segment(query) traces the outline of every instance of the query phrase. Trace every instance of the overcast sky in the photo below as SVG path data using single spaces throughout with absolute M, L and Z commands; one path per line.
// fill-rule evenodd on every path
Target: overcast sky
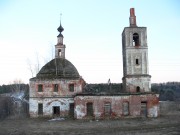
M 81 75 L 87 83 L 106 83 L 110 77 L 112 83 L 121 83 L 123 75 L 122 60 L 122 41 L 121 34 L 124 28 L 129 26 L 129 9 L 134 6 L 138 25 L 147 27 L 147 37 L 149 53 L 149 74 L 152 75 L 152 82 L 180 81 L 180 0 L 0 0 L 0 80 L 0 84 L 8 84 L 12 82 L 16 79 L 20 79 L 26 84 L 32 76 L 29 67 L 29 63 L 33 67 L 37 62 L 37 56 L 42 66 L 54 57 L 54 46 L 57 42 L 58 28 L 60 20 L 60 13 L 62 13 L 62 25 L 64 28 L 64 43 L 66 46 L 66 58 L 73 63 Z

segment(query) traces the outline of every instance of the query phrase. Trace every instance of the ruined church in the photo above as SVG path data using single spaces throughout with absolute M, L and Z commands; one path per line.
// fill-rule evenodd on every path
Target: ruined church
M 94 85 L 90 84 L 86 84 L 85 80 L 80 76 L 77 69 L 70 61 L 66 59 L 65 55 L 65 51 L 66 47 L 63 42 L 63 37 L 62 33 L 64 29 L 61 24 L 58 28 L 59 34 L 57 37 L 57 43 L 55 46 L 55 58 L 43 66 L 39 72 L 35 77 L 30 79 L 29 103 L 29 111 L 30 117 L 52 117 L 56 116 L 61 117 L 71 117 L 77 119 L 86 119 L 90 118 L 99 119 L 110 118 L 133 117 L 159 117 L 159 103 L 158 94 L 151 92 L 151 76 L 149 75 L 148 56 L 147 35 L 147 31 L 146 27 L 138 27 L 136 23 L 136 18 L 134 8 L 130 8 L 130 15 L 129 20 L 130 24 L 129 27 L 125 27 L 122 33 L 122 44 L 123 66 L 123 73 L 122 84 L 100 84 Z

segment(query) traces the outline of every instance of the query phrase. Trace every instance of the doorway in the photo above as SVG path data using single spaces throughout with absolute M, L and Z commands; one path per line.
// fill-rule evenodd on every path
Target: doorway
M 87 111 L 86 109 L 87 113 L 87 116 L 93 116 L 93 103 L 87 103 Z
M 53 116 L 60 116 L 60 106 L 53 106 Z
M 74 118 L 74 103 L 70 103 L 69 106 L 69 116 L 70 118 Z
M 38 115 L 43 115 L 43 105 L 44 104 L 40 103 L 38 105 Z
M 147 102 L 141 102 L 141 117 L 147 117 Z

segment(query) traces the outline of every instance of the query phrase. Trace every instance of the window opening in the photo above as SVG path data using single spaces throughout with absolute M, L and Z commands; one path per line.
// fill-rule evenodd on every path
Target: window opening
M 43 105 L 44 104 L 40 103 L 38 105 L 38 115 L 43 115 Z
M 105 116 L 110 116 L 111 114 L 111 104 L 109 103 L 105 103 L 104 106 L 104 110 Z
M 86 107 L 87 105 L 87 116 L 93 116 L 93 103 L 87 103 Z
M 139 65 L 139 59 L 136 59 L 136 65 Z
M 123 115 L 125 116 L 129 115 L 129 103 L 127 102 L 123 102 Z
M 58 50 L 58 55 L 61 56 L 62 52 L 61 53 L 61 49 Z
M 69 84 L 69 90 L 70 92 L 74 92 L 74 84 Z
M 140 92 L 140 87 L 138 85 L 136 88 L 136 92 Z
M 38 92 L 42 92 L 43 90 L 43 86 L 44 85 L 40 84 L 38 86 Z
M 54 92 L 58 92 L 58 84 L 54 84 Z
M 139 46 L 139 35 L 136 33 L 134 33 L 133 36 L 133 46 Z

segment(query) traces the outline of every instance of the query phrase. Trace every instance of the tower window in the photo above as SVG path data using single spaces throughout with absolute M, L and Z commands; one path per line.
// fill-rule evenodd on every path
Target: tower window
M 136 59 L 136 65 L 139 65 L 139 59 Z
M 58 55 L 61 56 L 62 52 L 61 53 L 61 49 L 58 50 Z
M 133 36 L 133 46 L 139 46 L 139 35 L 136 33 L 134 33 Z
M 136 92 L 140 92 L 140 87 L 138 85 L 136 88 Z

